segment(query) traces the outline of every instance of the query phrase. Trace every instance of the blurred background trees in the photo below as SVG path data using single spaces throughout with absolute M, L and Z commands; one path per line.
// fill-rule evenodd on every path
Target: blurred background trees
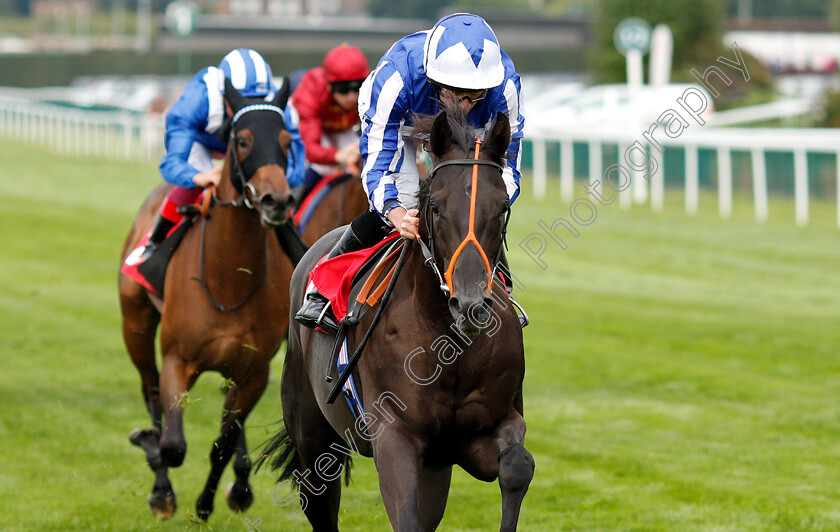
M 613 42 L 613 30 L 621 20 L 628 17 L 641 17 L 654 27 L 660 23 L 668 24 L 673 34 L 674 46 L 672 80 L 676 82 L 696 82 L 689 72 L 692 67 L 702 72 L 720 56 L 733 58 L 732 50 L 724 46 L 723 35 L 726 25 L 726 6 L 717 0 L 647 0 L 642 3 L 635 0 L 600 0 L 594 19 L 595 44 L 593 48 L 591 63 L 596 81 L 603 83 L 617 83 L 626 81 L 626 69 L 625 58 L 617 51 Z M 741 105 L 745 98 L 762 99 L 760 93 L 770 91 L 772 84 L 770 73 L 752 56 L 744 50 L 740 49 L 751 77 L 749 82 L 751 91 L 747 94 L 743 77 L 733 77 L 733 85 L 726 87 L 718 87 L 722 95 L 716 102 L 716 107 L 725 108 L 736 104 Z M 646 70 L 648 57 L 644 57 Z

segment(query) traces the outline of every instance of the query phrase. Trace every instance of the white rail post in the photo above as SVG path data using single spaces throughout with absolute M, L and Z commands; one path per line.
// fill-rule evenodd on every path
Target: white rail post
M 122 118 L 121 122 L 122 122 L 124 142 L 124 157 L 127 161 L 131 159 L 131 149 L 133 129 L 130 115 L 125 114 Z
M 74 120 L 74 136 L 75 140 L 74 153 L 77 157 L 81 155 L 81 122 L 84 115 L 80 112 L 75 115 Z
M 753 148 L 751 153 L 753 172 L 753 188 L 755 208 L 755 217 L 758 222 L 765 222 L 768 218 L 768 197 L 766 171 L 764 152 L 762 148 Z
M 561 170 L 560 174 L 561 194 L 561 198 L 565 201 L 571 202 L 574 194 L 574 158 L 573 143 L 572 139 L 563 139 L 561 142 L 561 152 L 560 156 Z
M 49 118 L 48 129 L 49 133 L 48 142 L 48 146 L 51 150 L 56 148 L 56 139 L 58 134 L 57 129 L 57 120 L 54 114 Z
M 603 160 L 602 145 L 600 140 L 590 140 L 589 145 L 589 183 L 594 186 L 595 181 L 601 182 L 603 171 Z
M 35 140 L 36 144 L 42 147 L 47 144 L 48 131 L 48 127 L 47 123 L 48 119 L 48 110 L 42 105 L 38 104 L 35 108 L 37 120 L 36 121 L 38 130 L 37 135 Z
M 103 119 L 102 122 L 104 134 L 104 148 L 103 156 L 106 160 L 111 157 L 111 148 L 112 134 L 110 125 L 107 121 Z
M 657 170 L 654 174 L 650 176 L 650 181 L 651 207 L 654 212 L 661 212 L 664 207 L 664 153 L 660 153 L 659 163 L 657 166 Z M 656 158 L 656 153 L 651 150 L 650 153 L 652 158 Z
M 795 189 L 795 208 L 796 222 L 799 226 L 803 226 L 807 225 L 809 218 L 809 192 L 808 175 L 807 154 L 804 148 L 797 148 L 794 152 L 794 167 Z
M 533 195 L 536 200 L 544 200 L 546 195 L 547 176 L 546 163 L 547 156 L 546 153 L 546 142 L 544 138 L 536 138 L 531 140 L 533 149 L 532 151 L 533 159 Z
M 718 179 L 719 195 L 719 215 L 723 218 L 729 218 L 732 213 L 732 177 L 731 154 L 730 150 L 724 146 L 719 146 L 717 150 Z
M 619 181 L 619 184 L 623 183 L 623 177 L 626 175 L 630 181 L 628 185 L 623 189 L 619 188 L 619 206 L 625 210 L 631 208 L 633 200 L 632 193 L 633 195 L 633 173 L 632 169 L 627 168 L 625 172 L 619 172 L 614 174 Z M 629 146 L 624 140 L 617 142 L 617 163 L 620 168 L 624 169 L 627 167 L 623 163 L 623 155 L 625 151 Z
M 93 140 L 92 144 L 93 150 L 92 156 L 99 156 L 99 143 L 100 145 L 99 138 L 100 134 L 98 121 L 93 117 L 91 120 L 93 131 Z
M 637 204 L 642 204 L 647 201 L 648 193 L 647 189 L 648 181 L 646 174 L 649 169 L 640 170 L 636 168 L 631 168 L 633 196 L 634 202 Z M 643 146 L 647 151 L 647 146 Z
M 57 114 L 58 124 L 59 122 L 58 131 L 58 139 L 57 150 L 59 153 L 66 152 L 67 144 L 67 134 L 68 136 L 66 125 L 66 115 L 63 111 Z
M 692 215 L 696 214 L 698 210 L 699 196 L 699 166 L 698 149 L 697 145 L 685 145 L 685 209 L 687 214 Z

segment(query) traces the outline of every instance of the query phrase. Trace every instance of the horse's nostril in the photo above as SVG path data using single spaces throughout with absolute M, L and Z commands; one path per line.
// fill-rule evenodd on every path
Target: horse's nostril
M 483 305 L 473 305 L 470 309 L 469 316 L 473 321 L 476 326 L 481 327 L 486 326 L 490 318 L 490 314 L 487 308 Z
M 264 208 L 269 209 L 276 207 L 278 202 L 274 195 L 266 195 L 261 198 L 260 202 L 260 206 Z

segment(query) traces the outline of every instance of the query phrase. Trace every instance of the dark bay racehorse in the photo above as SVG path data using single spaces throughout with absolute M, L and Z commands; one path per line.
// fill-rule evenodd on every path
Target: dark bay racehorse
M 436 166 L 421 188 L 421 236 L 433 259 L 435 270 L 426 263 L 418 242 L 414 243 L 383 314 L 354 373 L 365 415 L 356 422 L 344 400 L 324 404 L 333 384 L 325 382 L 334 337 L 292 323 L 282 377 L 281 393 L 285 428 L 272 440 L 263 457 L 275 453 L 271 466 L 281 470 L 280 480 L 297 479 L 301 505 L 315 532 L 337 531 L 341 488 L 340 476 L 355 455 L 373 456 L 379 475 L 379 486 L 391 524 L 396 531 L 433 531 L 445 512 L 453 464 L 483 481 L 499 480 L 502 497 L 502 532 L 516 530 L 520 508 L 534 472 L 534 460 L 523 444 L 526 427 L 523 415 L 524 354 L 521 327 L 500 283 L 490 283 L 510 210 L 501 171 L 510 136 L 509 122 L 501 113 L 479 148 L 462 115 L 448 111 L 417 123 L 417 135 L 429 130 L 429 144 Z M 309 271 L 337 240 L 342 230 L 333 231 L 316 243 L 299 264 L 293 276 L 291 290 L 292 309 L 302 304 Z M 351 350 L 360 341 L 374 316 L 371 310 L 350 334 Z
M 235 511 L 249 508 L 253 498 L 248 479 L 251 469 L 243 428 L 246 418 L 266 388 L 270 363 L 288 329 L 289 304 L 288 289 L 293 268 L 271 227 L 285 220 L 292 202 L 285 172 L 291 137 L 286 128 L 282 111 L 288 97 L 288 82 L 272 102 L 243 98 L 226 79 L 225 99 L 234 114 L 222 178 L 209 217 L 187 232 L 173 256 L 167 270 L 163 300 L 150 295 L 139 283 L 121 273 L 119 280 L 124 342 L 142 378 L 142 389 L 153 427 L 132 432 L 131 441 L 146 451 L 147 462 L 157 477 L 149 501 L 153 513 L 165 519 L 175 513 L 176 499 L 166 469 L 182 465 L 186 451 L 182 419 L 188 392 L 201 372 L 212 370 L 221 373 L 230 384 L 225 401 L 220 435 L 210 449 L 211 472 L 196 505 L 198 516 L 206 520 L 212 511 L 215 492 L 223 470 L 235 452 L 234 469 L 237 478 L 227 492 L 228 505 Z M 161 185 L 145 200 L 124 245 L 123 260 L 149 228 L 169 187 Z M 155 335 L 159 323 L 162 366 L 160 375 L 155 361 Z

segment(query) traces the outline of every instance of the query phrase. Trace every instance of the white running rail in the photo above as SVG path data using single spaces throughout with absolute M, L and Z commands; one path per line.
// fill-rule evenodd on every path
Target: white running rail
M 146 161 L 158 161 L 163 154 L 165 125 L 163 115 L 157 114 L 144 115 L 125 111 L 107 111 L 82 109 L 0 95 L 0 135 L 44 146 L 58 152 L 72 155 Z
M 793 153 L 794 162 L 793 174 L 796 224 L 803 226 L 809 221 L 808 153 L 825 153 L 836 154 L 838 163 L 836 168 L 837 190 L 837 224 L 840 229 L 840 129 L 808 128 L 717 128 L 709 126 L 698 128 L 686 128 L 677 138 L 670 138 L 663 133 L 661 128 L 654 133 L 654 138 L 663 146 L 685 149 L 685 209 L 688 214 L 696 214 L 698 202 L 698 148 L 714 150 L 717 155 L 719 207 L 720 217 L 729 218 L 732 207 L 732 183 L 731 150 L 745 151 L 751 153 L 755 220 L 762 222 L 768 219 L 768 189 L 765 158 L 766 151 Z M 633 185 L 620 193 L 620 205 L 627 209 L 633 202 L 642 203 L 649 196 L 653 210 L 661 210 L 664 193 L 662 154 L 643 137 L 646 128 L 630 129 L 625 126 L 617 128 L 596 127 L 585 129 L 576 128 L 563 131 L 535 131 L 526 129 L 524 142 L 532 144 L 533 164 L 533 196 L 539 200 L 546 197 L 548 143 L 558 142 L 560 146 L 560 183 L 561 199 L 572 202 L 574 190 L 574 170 L 573 149 L 574 143 L 588 144 L 590 156 L 589 182 L 603 182 L 605 169 L 600 156 L 605 145 L 618 145 L 622 160 L 618 161 L 632 174 Z M 646 180 L 641 173 L 632 171 L 623 160 L 624 150 L 636 141 L 640 141 L 659 164 L 658 170 Z

